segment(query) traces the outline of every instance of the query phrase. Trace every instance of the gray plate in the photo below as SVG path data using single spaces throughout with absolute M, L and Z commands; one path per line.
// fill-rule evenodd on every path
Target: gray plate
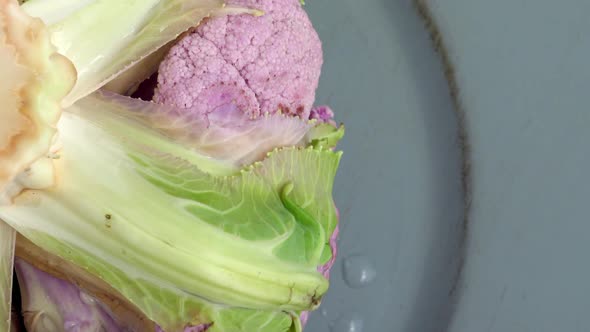
M 452 295 L 461 258 L 463 203 L 461 179 L 461 162 L 456 119 L 439 58 L 435 55 L 428 33 L 409 0 L 342 0 L 336 1 L 312 0 L 305 5 L 324 43 L 325 63 L 317 102 L 331 105 L 337 113 L 337 119 L 347 124 L 347 135 L 340 148 L 345 151 L 335 190 L 335 198 L 342 214 L 341 250 L 332 277 L 332 286 L 320 310 L 313 314 L 306 331 L 313 332 L 405 331 L 414 332 L 440 331 L 441 326 L 447 326 L 452 310 Z M 377 277 L 371 282 L 361 282 L 363 268 L 369 281 L 373 267 Z M 349 264 L 347 274 L 343 272 L 345 259 Z
M 429 5 L 439 27 L 453 63 L 470 137 L 473 184 L 473 203 L 470 211 L 466 262 L 457 294 L 459 300 L 449 331 L 456 332 L 590 332 L 590 270 L 588 262 L 590 230 L 590 183 L 588 175 L 590 168 L 590 112 L 589 108 L 590 78 L 590 18 L 590 2 L 586 0 L 503 0 L 485 1 L 463 0 L 425 0 Z

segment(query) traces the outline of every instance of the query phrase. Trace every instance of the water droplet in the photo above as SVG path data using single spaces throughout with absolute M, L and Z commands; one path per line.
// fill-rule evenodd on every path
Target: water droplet
M 352 314 L 350 315 L 342 316 L 338 319 L 330 324 L 330 331 L 335 332 L 363 332 L 364 323 L 363 319 L 357 314 Z
M 377 273 L 374 265 L 370 259 L 363 255 L 353 255 L 345 259 L 343 263 L 343 274 L 344 280 L 350 288 L 361 288 L 366 286 L 375 280 Z
M 96 301 L 94 298 L 82 291 L 81 290 L 79 295 L 82 302 L 88 305 L 95 305 Z
M 323 317 L 327 318 L 328 314 L 328 310 L 326 308 L 322 308 L 320 309 L 320 313 Z

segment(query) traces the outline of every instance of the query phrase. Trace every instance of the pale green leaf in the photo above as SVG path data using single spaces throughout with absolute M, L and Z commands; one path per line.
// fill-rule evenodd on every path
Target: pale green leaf
M 23 9 L 33 16 L 38 15 L 45 18 L 48 23 L 52 41 L 59 51 L 74 63 L 78 73 L 78 80 L 73 90 L 64 100 L 64 105 L 69 105 L 98 89 L 118 75 L 177 37 L 188 29 L 197 25 L 202 19 L 223 8 L 223 0 L 117 0 L 83 1 L 76 3 L 70 0 L 61 0 L 55 3 L 45 0 L 39 0 L 23 5 Z
M 59 180 L 56 186 L 48 190 L 28 190 L 19 195 L 12 206 L 0 207 L 0 216 L 36 245 L 81 267 L 107 282 L 149 317 L 170 332 L 177 331 L 181 325 L 216 322 L 218 331 L 233 332 L 233 326 L 248 313 L 252 322 L 268 321 L 268 332 L 298 330 L 296 316 L 287 313 L 314 309 L 327 289 L 328 282 L 316 269 L 325 255 L 326 243 L 337 221 L 330 191 L 341 154 L 321 147 L 296 147 L 277 149 L 261 161 L 242 169 L 213 173 L 205 169 L 214 170 L 225 163 L 200 153 L 199 148 L 176 143 L 164 133 L 152 130 L 135 117 L 126 117 L 131 111 L 116 116 L 120 104 L 107 102 L 96 96 L 86 98 L 63 115 L 59 127 L 62 149 L 56 153 L 54 162 Z

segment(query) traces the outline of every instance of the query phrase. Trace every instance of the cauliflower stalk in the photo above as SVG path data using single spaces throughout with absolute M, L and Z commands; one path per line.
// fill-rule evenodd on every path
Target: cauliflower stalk
M 29 308 L 28 329 L 34 329 L 40 318 L 66 331 L 88 325 L 110 330 L 130 329 L 117 313 L 122 304 L 157 324 L 142 325 L 141 330 L 181 331 L 187 328 L 213 332 L 254 331 L 301 331 L 300 313 L 317 308 L 330 283 L 321 267 L 332 264 L 336 252 L 332 238 L 337 226 L 337 214 L 331 193 L 341 153 L 333 151 L 344 130 L 309 118 L 318 73 L 304 71 L 300 56 L 296 56 L 295 77 L 278 64 L 274 48 L 288 45 L 278 37 L 274 47 L 257 55 L 266 59 L 269 77 L 280 75 L 294 80 L 293 84 L 261 83 L 257 69 L 233 63 L 227 69 L 241 67 L 237 76 L 219 76 L 224 84 L 213 80 L 214 66 L 201 77 L 211 83 L 192 97 L 209 107 L 193 110 L 137 100 L 98 89 L 130 69 L 209 15 L 216 16 L 206 24 L 228 19 L 222 15 L 245 13 L 241 19 L 252 18 L 257 8 L 228 6 L 216 0 L 55 0 L 30 0 L 21 6 L 14 0 L 0 0 L 0 66 L 10 79 L 0 82 L 1 116 L 0 133 L 0 218 L 10 226 L 0 223 L 0 310 L 0 328 L 7 327 L 15 230 L 22 236 L 20 255 L 37 266 L 49 267 L 50 256 L 62 261 L 61 269 L 70 271 L 66 277 L 84 291 L 103 290 L 109 311 L 81 301 L 73 285 L 53 281 L 23 261 L 16 262 L 19 279 L 23 281 L 23 304 Z M 238 101 L 238 95 L 225 99 L 222 86 L 232 78 L 243 81 L 256 98 L 251 107 Z M 67 318 L 73 309 L 79 315 L 76 323 Z M 272 21 L 280 9 L 266 8 Z M 275 32 L 288 35 L 277 23 Z M 283 19 L 297 21 L 298 13 Z M 309 58 L 311 67 L 322 61 Z M 168 91 L 161 83 L 158 94 Z M 313 90 L 303 86 L 311 81 Z

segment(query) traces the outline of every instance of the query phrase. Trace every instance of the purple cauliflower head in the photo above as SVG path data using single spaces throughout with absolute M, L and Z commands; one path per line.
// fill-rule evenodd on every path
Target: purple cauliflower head
M 227 4 L 261 10 L 265 15 L 257 16 L 246 14 L 213 18 L 205 22 L 174 46 L 160 66 L 157 86 L 154 96 L 154 101 L 187 109 L 207 114 L 232 103 L 252 117 L 281 110 L 285 114 L 295 115 L 305 119 L 309 118 L 314 100 L 323 61 L 321 42 L 299 0 L 230 0 Z

